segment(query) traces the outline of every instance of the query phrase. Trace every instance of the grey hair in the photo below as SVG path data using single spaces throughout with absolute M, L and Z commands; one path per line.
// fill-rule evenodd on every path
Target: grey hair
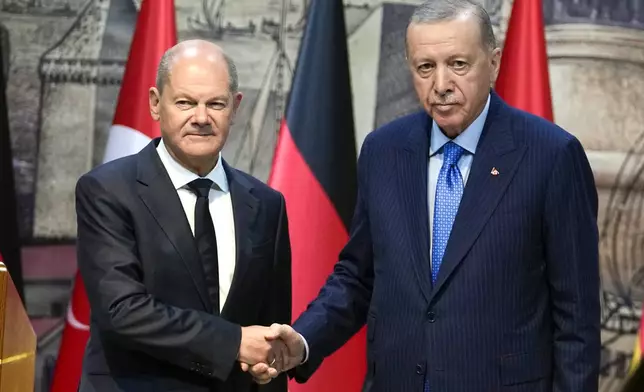
M 172 63 L 176 52 L 172 49 L 165 51 L 162 57 L 157 68 L 156 78 L 155 82 L 160 94 L 162 94 L 165 84 L 169 79 Z M 231 57 L 224 53 L 223 55 L 227 65 L 229 77 L 229 88 L 231 93 L 234 94 L 238 92 L 239 86 L 237 67 Z
M 478 19 L 481 30 L 481 34 L 482 42 L 490 49 L 494 49 L 498 46 L 494 33 L 489 15 L 485 9 L 479 2 L 472 0 L 426 0 L 414 10 L 408 24 L 415 24 L 432 23 L 441 21 L 452 20 L 464 14 L 470 14 L 474 16 Z

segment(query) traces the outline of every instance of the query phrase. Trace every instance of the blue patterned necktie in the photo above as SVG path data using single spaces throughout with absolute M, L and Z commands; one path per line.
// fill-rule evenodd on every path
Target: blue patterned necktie
M 443 164 L 439 173 L 436 189 L 433 221 L 432 242 L 432 251 L 431 270 L 432 284 L 435 284 L 447 243 L 462 195 L 464 186 L 462 177 L 457 165 L 460 158 L 464 152 L 463 148 L 452 142 L 447 142 L 443 148 Z M 430 392 L 429 380 L 426 378 L 424 386 L 424 392 Z
M 462 147 L 452 142 L 447 142 L 443 148 L 443 164 L 439 173 L 436 190 L 433 221 L 431 267 L 432 283 L 436 282 L 437 277 L 452 227 L 460 202 L 463 192 L 463 180 L 457 164 L 464 151 Z

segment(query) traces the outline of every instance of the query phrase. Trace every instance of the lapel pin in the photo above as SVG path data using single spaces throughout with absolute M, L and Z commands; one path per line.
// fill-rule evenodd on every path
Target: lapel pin
M 495 176 L 499 175 L 499 172 L 494 166 L 491 171 L 491 173 L 494 177 Z

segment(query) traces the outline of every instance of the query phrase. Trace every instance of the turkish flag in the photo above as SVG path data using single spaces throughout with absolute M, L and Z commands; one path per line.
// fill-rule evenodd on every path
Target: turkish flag
M 547 56 L 542 4 L 541 0 L 515 0 L 512 9 L 505 40 L 501 61 L 499 76 L 495 86 L 497 93 L 510 105 L 553 122 L 553 114 Z
M 151 118 L 149 111 L 148 89 L 155 84 L 157 66 L 164 52 L 177 43 L 174 0 L 143 0 L 140 9 L 121 86 L 112 127 L 110 129 L 104 158 L 104 162 L 139 152 L 144 147 L 154 138 L 160 136 L 159 124 Z M 89 334 L 90 309 L 81 277 L 77 271 L 71 299 L 66 316 L 66 324 L 64 329 L 51 388 L 51 392 L 65 392 L 76 391 L 80 378 L 84 353 Z

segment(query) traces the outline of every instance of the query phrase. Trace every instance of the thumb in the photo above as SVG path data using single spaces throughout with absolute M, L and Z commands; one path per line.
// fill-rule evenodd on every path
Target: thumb
M 274 323 L 269 328 L 269 329 L 265 335 L 265 339 L 269 341 L 271 341 L 276 340 L 280 338 L 284 331 L 284 327 L 283 325 Z
M 247 372 L 249 369 L 250 368 L 248 364 L 243 362 L 241 363 L 240 364 L 241 368 L 243 372 Z

